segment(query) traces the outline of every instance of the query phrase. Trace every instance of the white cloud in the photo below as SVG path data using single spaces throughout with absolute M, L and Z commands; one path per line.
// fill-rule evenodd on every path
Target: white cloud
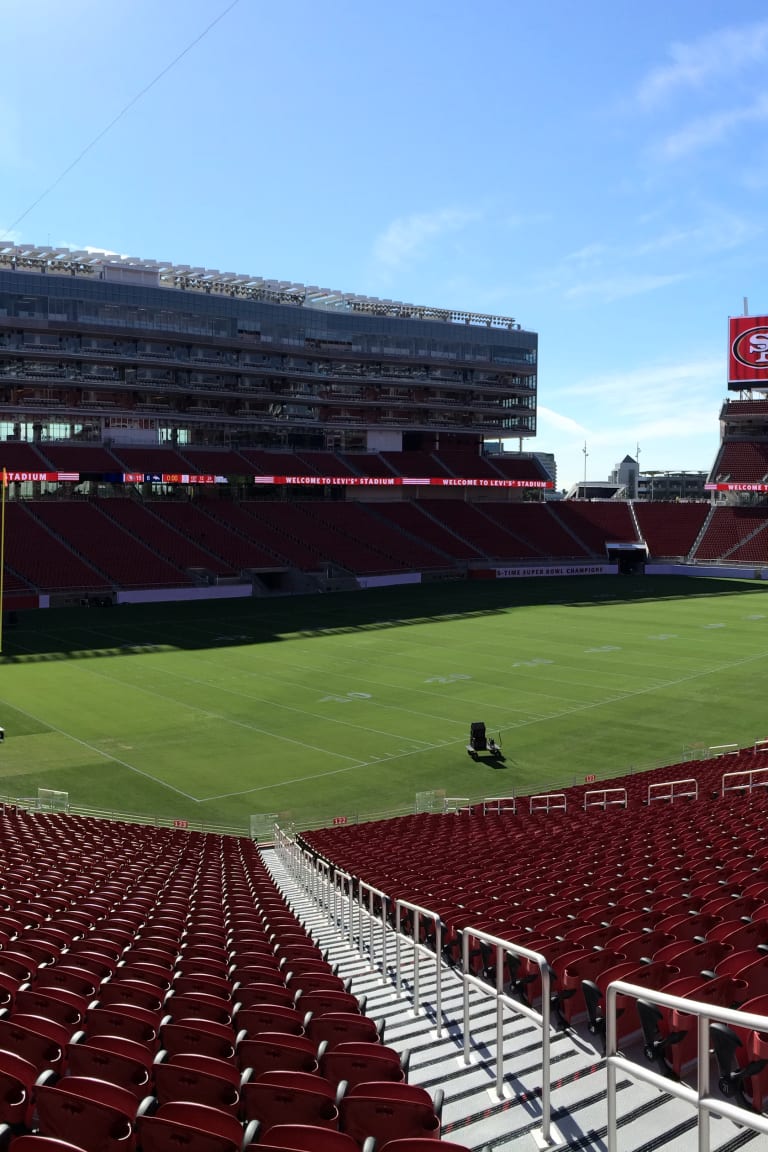
M 719 111 L 692 121 L 666 137 L 658 150 L 663 157 L 674 160 L 714 146 L 726 139 L 737 129 L 746 124 L 768 121 L 768 93 L 762 93 L 750 105 Z M 759 157 L 762 147 L 762 137 L 755 141 L 754 154 Z
M 589 377 L 559 390 L 560 395 L 600 398 L 607 399 L 612 397 L 623 403 L 629 398 L 649 403 L 657 412 L 660 392 L 667 401 L 677 397 L 686 405 L 690 403 L 693 389 L 708 387 L 715 381 L 721 388 L 724 377 L 724 363 L 721 358 L 712 358 L 667 364 L 647 365 L 629 371 Z
M 669 49 L 670 62 L 652 70 L 640 84 L 637 93 L 640 103 L 649 106 L 657 105 L 678 89 L 700 88 L 710 80 L 721 77 L 731 78 L 748 65 L 762 62 L 768 55 L 768 20 L 754 23 L 723 28 L 688 42 L 673 44 Z
M 454 209 L 442 209 L 429 213 L 414 214 L 396 219 L 374 241 L 374 256 L 379 263 L 391 269 L 399 267 L 405 263 L 422 255 L 429 241 L 449 233 L 460 231 L 468 224 L 479 218 L 479 213 Z
M 537 423 L 540 434 L 550 428 L 555 429 L 560 432 L 571 433 L 582 437 L 588 434 L 588 429 L 576 420 L 541 404 L 537 404 Z
M 630 273 L 594 280 L 585 280 L 575 284 L 565 290 L 564 295 L 567 299 L 580 299 L 599 298 L 605 302 L 610 302 L 627 297 L 655 291 L 688 278 L 689 273 L 680 272 L 665 274 L 644 274 Z

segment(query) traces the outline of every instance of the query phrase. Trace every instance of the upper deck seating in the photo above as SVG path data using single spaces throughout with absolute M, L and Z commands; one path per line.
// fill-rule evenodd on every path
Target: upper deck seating
M 239 454 L 245 458 L 251 472 L 261 475 L 290 476 L 298 476 L 312 474 L 312 469 L 309 469 L 299 456 L 287 451 L 283 452 L 254 449 L 241 449 Z
M 304 474 L 330 477 L 337 476 L 353 476 L 357 474 L 338 454 L 328 451 L 311 451 L 302 449 L 296 453 L 297 458 L 305 465 Z
M 648 547 L 649 556 L 656 558 L 665 557 L 686 557 L 692 547 L 704 523 L 710 507 L 707 503 L 677 503 L 636 501 L 634 507 L 641 535 Z
M 116 498 L 102 502 L 101 509 L 139 542 L 149 546 L 177 570 L 185 571 L 191 568 L 201 568 L 219 575 L 229 576 L 234 574 L 235 568 L 213 547 L 224 533 L 217 534 L 215 523 L 210 525 L 210 540 L 208 534 L 208 518 L 193 505 L 179 502 L 163 501 L 142 504 L 128 498 Z
M 430 547 L 447 562 L 458 560 L 480 559 L 481 552 L 466 541 L 455 535 L 452 531 L 430 515 L 431 509 L 437 507 L 438 502 L 426 501 L 422 504 L 404 501 L 382 503 L 375 508 L 377 516 L 388 521 L 402 531 L 406 537 Z
M 183 457 L 172 448 L 152 447 L 133 447 L 121 445 L 114 445 L 111 451 L 125 472 L 161 474 L 184 474 L 190 472 L 190 467 Z
M 548 503 L 515 503 L 491 503 L 483 505 L 485 515 L 506 529 L 528 546 L 529 551 L 520 555 L 556 557 L 582 558 L 587 556 L 585 548 L 562 524 Z
M 768 562 L 768 539 L 765 533 L 765 527 L 768 522 L 768 508 L 754 509 L 747 507 L 716 507 L 695 555 L 696 559 L 749 559 L 760 563 Z
M 306 510 L 310 517 L 318 519 L 357 541 L 358 549 L 370 549 L 370 561 L 381 568 L 386 566 L 411 569 L 440 567 L 444 565 L 444 558 L 424 541 L 409 538 L 391 524 L 390 520 L 378 515 L 381 506 L 377 503 L 368 505 L 358 501 L 345 503 L 337 502 L 307 505 Z
M 6 504 L 6 565 L 31 585 L 44 591 L 62 591 L 70 589 L 89 590 L 106 590 L 111 583 L 107 575 L 90 564 L 49 531 L 34 514 L 39 502 L 21 503 L 11 501 Z
M 493 467 L 506 478 L 517 480 L 550 480 L 549 476 L 539 461 L 532 457 L 516 459 L 508 457 L 495 455 L 488 458 Z
M 108 450 L 100 445 L 46 443 L 44 447 L 45 456 L 54 470 L 96 474 L 113 473 L 122 471 L 122 466 Z
M 452 477 L 459 478 L 475 478 L 500 479 L 499 473 L 488 459 L 476 453 L 445 450 L 437 454 L 437 458 Z
M 637 537 L 629 506 L 626 502 L 560 501 L 553 510 L 555 516 L 575 534 L 593 554 L 604 555 L 607 542 L 624 543 L 636 541 Z
M 206 475 L 237 476 L 246 474 L 252 470 L 246 460 L 236 452 L 231 450 L 206 448 L 193 448 L 185 445 L 180 453 L 188 465 L 186 471 L 196 475 Z
M 37 447 L 29 443 L 4 440 L 0 444 L 0 468 L 4 467 L 9 471 L 48 471 L 51 466 L 45 456 L 38 452 Z
M 395 452 L 384 451 L 380 454 L 387 462 L 393 472 L 402 477 L 416 478 L 447 477 L 451 475 L 450 471 L 436 454 L 427 452 L 407 451 Z
M 384 457 L 377 453 L 339 453 L 340 459 L 346 466 L 352 470 L 353 474 L 368 477 L 390 477 L 395 474 Z
M 38 519 L 80 553 L 115 584 L 141 586 L 182 585 L 189 582 L 189 578 L 182 570 L 154 552 L 137 537 L 132 535 L 107 516 L 97 504 L 80 501 L 36 501 L 28 506 Z M 115 509 L 129 501 L 118 500 Z
M 768 479 L 768 442 L 727 440 L 723 444 L 718 458 L 712 471 L 714 480 L 744 483 L 765 483 Z

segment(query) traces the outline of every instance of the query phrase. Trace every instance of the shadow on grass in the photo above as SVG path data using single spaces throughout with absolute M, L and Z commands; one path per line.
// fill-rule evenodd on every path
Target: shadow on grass
M 119 606 L 110 608 L 71 608 L 18 612 L 12 627 L 4 627 L 2 662 L 6 664 L 68 659 L 124 656 L 171 649 L 194 650 L 278 642 L 285 639 L 372 633 L 397 627 L 426 625 L 447 621 L 480 619 L 532 606 L 578 608 L 768 593 L 768 587 L 758 582 L 686 577 L 596 577 L 582 577 L 450 582 L 301 597 Z

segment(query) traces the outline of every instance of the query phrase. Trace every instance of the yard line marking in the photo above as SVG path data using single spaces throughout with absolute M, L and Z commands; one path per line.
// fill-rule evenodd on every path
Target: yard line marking
M 312 717 L 323 722 L 333 723 L 378 735 L 396 739 L 408 739 L 413 743 L 433 747 L 431 743 L 415 737 L 405 736 L 401 733 L 384 731 L 342 720 L 326 714 L 317 713 L 225 687 L 216 683 L 186 676 L 171 669 L 164 668 L 163 677 L 169 676 L 204 687 L 214 687 L 219 691 L 238 696 L 250 701 L 262 703 L 272 708 L 279 708 Z M 370 703 L 389 710 L 396 710 L 446 723 L 456 724 L 463 723 L 452 717 L 445 717 L 404 708 L 400 706 L 371 700 Z M 85 670 L 108 681 L 146 691 L 132 682 L 109 676 L 86 665 Z M 308 692 L 316 693 L 318 689 L 317 684 L 307 685 L 294 681 L 287 681 L 291 686 L 300 688 Z M 210 660 L 199 658 L 196 663 L 209 665 L 217 669 L 222 669 L 222 665 Z M 98 629 L 88 628 L 88 632 L 108 636 L 114 640 L 115 635 Z M 260 677 L 261 673 L 244 670 L 241 674 L 250 677 Z M 183 701 L 175 701 L 178 705 L 198 710 L 195 706 Z M 57 640 L 57 634 L 46 630 L 43 634 Z M 173 697 L 165 696 L 163 698 L 174 701 Z M 152 691 L 151 695 L 163 695 Z
M 237 797 L 284 787 L 340 774 L 363 768 L 372 767 L 380 764 L 382 759 L 390 760 L 399 759 L 429 750 L 436 750 L 439 746 L 435 745 L 425 749 L 416 749 L 402 755 L 395 754 L 339 768 L 274 783 L 234 792 L 205 797 L 201 803 Z M 452 743 L 460 743 L 459 740 Z
M 502 711 L 508 714 L 512 712 L 530 716 L 532 708 L 511 708 L 507 705 L 496 705 L 464 697 L 452 696 L 451 700 L 465 703 L 469 706 L 480 706 Z M 386 707 L 446 723 L 454 724 L 461 723 L 453 718 L 404 708 L 393 704 L 379 704 L 378 707 Z M 278 658 L 275 662 L 281 669 L 296 669 L 322 676 L 327 675 L 327 669 L 314 666 L 308 666 L 291 661 L 286 661 Z M 113 642 L 126 639 L 111 631 L 90 626 L 79 630 L 79 634 L 87 633 L 106 636 Z M 402 689 L 402 684 L 394 684 L 390 682 L 359 677 L 356 672 L 356 681 L 386 688 Z M 337 655 L 334 662 L 369 666 L 371 661 L 367 658 Z M 549 700 L 563 700 L 571 704 L 573 698 L 556 696 L 551 693 L 545 693 L 526 687 L 524 690 L 527 695 L 542 696 Z M 425 689 L 412 687 L 411 691 L 418 694 L 433 697 L 445 703 L 444 694 Z M 178 630 L 190 634 L 209 635 L 205 630 L 191 626 L 183 626 Z M 475 680 L 477 689 L 490 688 L 494 686 L 492 681 Z M 485 665 L 487 671 L 508 672 L 509 665 L 492 667 Z M 597 691 L 606 690 L 602 685 L 589 683 L 584 685 Z M 377 633 L 376 639 L 393 643 L 389 638 Z M 548 683 L 559 682 L 550 676 Z M 299 684 L 303 689 L 310 690 L 305 684 Z M 468 645 L 458 645 L 465 648 L 474 646 Z M 570 688 L 572 683 L 566 682 Z M 314 685 L 311 690 L 317 690 Z
M 552 717 L 542 717 L 515 725 L 515 728 L 530 726 L 552 719 L 560 719 L 579 712 L 618 702 L 622 703 L 628 699 L 710 675 L 720 674 L 725 671 L 759 660 L 768 659 L 768 650 L 764 652 L 713 668 L 686 675 L 677 679 L 668 681 L 663 684 L 640 689 L 611 700 L 603 700 L 581 705 Z M 282 787 L 294 783 L 300 783 L 353 770 L 349 767 L 318 773 L 276 785 L 262 786 L 240 792 L 205 798 L 209 800 L 218 800 L 267 790 L 271 787 Z M 412 752 L 388 757 L 391 760 L 405 758 L 416 753 Z M 353 767 L 364 768 L 372 766 L 372 762 L 366 762 Z M 448 743 L 455 745 L 465 742 L 457 740 Z
M 8 701 L 4 700 L 6 704 L 27 717 L 101 756 L 118 764 L 194 802 L 198 802 L 196 797 L 139 768 L 84 740 Z

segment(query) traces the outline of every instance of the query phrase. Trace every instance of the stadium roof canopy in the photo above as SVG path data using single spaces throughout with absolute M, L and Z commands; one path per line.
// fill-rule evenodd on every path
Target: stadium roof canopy
M 393 318 L 438 321 L 510 330 L 521 328 L 513 318 L 466 311 L 460 311 L 413 304 L 247 275 L 142 259 L 94 249 L 74 250 L 44 246 L 4 244 L 0 241 L 0 268 L 49 274 L 91 277 L 98 279 L 115 279 L 167 288 L 246 298 L 254 300 L 327 310 L 337 310 Z

